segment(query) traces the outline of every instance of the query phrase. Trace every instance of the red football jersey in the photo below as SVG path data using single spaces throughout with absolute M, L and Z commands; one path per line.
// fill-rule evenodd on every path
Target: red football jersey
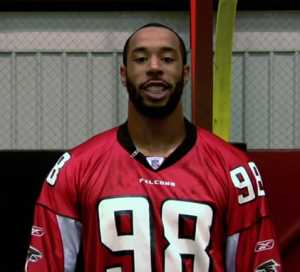
M 187 134 L 182 144 L 167 158 L 147 158 L 135 149 L 127 128 L 127 123 L 96 136 L 84 143 L 64 154 L 49 173 L 36 204 L 31 240 L 25 267 L 25 271 L 34 272 L 74 272 L 78 251 L 82 241 L 85 263 L 85 271 L 90 272 L 223 272 L 281 271 L 280 260 L 272 223 L 266 207 L 265 193 L 261 177 L 255 164 L 244 153 L 205 130 L 196 128 L 186 120 Z

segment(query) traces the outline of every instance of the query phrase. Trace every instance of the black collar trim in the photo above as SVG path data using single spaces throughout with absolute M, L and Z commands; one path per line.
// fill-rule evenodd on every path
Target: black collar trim
M 141 153 L 137 151 L 135 146 L 129 134 L 128 125 L 127 121 L 120 126 L 117 133 L 117 138 L 120 144 L 131 156 L 142 164 L 151 171 L 156 172 L 160 171 L 174 164 L 184 157 L 193 147 L 195 145 L 197 138 L 197 130 L 195 126 L 191 122 L 184 118 L 186 129 L 186 136 L 182 143 L 177 147 L 174 151 L 162 164 L 157 170 L 152 169 L 148 163 L 145 156 Z

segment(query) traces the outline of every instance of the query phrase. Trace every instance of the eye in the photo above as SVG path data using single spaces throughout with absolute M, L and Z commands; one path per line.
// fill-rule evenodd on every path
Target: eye
M 139 63 L 143 63 L 147 61 L 147 58 L 145 57 L 140 57 L 136 59 L 135 58 L 135 62 Z
M 169 57 L 166 57 L 162 58 L 163 61 L 167 63 L 169 63 L 173 62 L 173 59 Z

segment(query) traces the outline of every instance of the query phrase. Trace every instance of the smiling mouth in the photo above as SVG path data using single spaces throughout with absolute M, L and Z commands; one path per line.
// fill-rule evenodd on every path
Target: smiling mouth
M 162 81 L 151 81 L 150 83 L 149 81 L 147 85 L 146 83 L 144 87 L 143 85 L 143 90 L 149 93 L 154 94 L 161 94 L 166 91 L 166 90 L 170 88 L 170 86 L 164 82 Z
M 163 93 L 163 92 L 167 90 L 167 87 L 166 86 L 156 85 L 153 85 L 149 86 L 146 88 L 144 90 L 150 93 L 157 94 Z

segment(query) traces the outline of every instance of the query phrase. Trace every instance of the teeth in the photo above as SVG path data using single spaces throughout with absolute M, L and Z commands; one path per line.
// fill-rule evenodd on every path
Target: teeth
M 154 93 L 159 93 L 163 92 L 165 88 L 162 86 L 149 86 L 149 87 L 145 89 L 148 91 Z

